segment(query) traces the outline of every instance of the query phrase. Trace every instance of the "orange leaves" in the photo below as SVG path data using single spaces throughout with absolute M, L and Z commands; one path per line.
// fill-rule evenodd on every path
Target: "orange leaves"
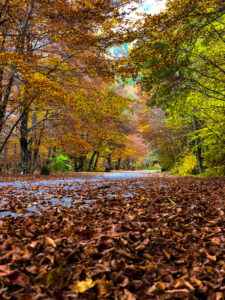
M 224 298 L 224 281 L 225 269 L 224 256 L 223 215 L 219 212 L 225 209 L 220 187 L 224 185 L 224 179 L 185 178 L 152 173 L 149 177 L 140 177 L 136 179 L 108 181 L 88 181 L 72 184 L 65 179 L 71 179 L 71 175 L 63 176 L 63 183 L 48 188 L 46 211 L 27 217 L 3 217 L 0 228 L 0 282 L 4 287 L 0 292 L 6 298 L 12 298 L 16 291 L 19 299 L 25 297 L 29 285 L 29 297 L 34 299 L 41 289 L 42 298 L 48 298 L 49 294 L 81 300 L 91 298 L 114 299 L 158 299 L 192 298 L 195 294 L 220 300 Z M 24 197 L 12 198 L 17 205 L 33 201 L 38 202 L 39 198 L 32 199 L 39 189 L 31 189 L 32 184 L 25 187 L 30 191 L 29 196 L 23 191 Z M 54 206 L 49 204 L 51 195 L 66 195 L 72 199 L 69 208 L 58 201 Z M 95 199 L 96 201 L 77 207 L 74 200 L 74 194 L 78 200 Z M 12 187 L 7 187 L 7 194 L 16 193 Z M 168 204 L 168 198 L 173 198 L 177 205 Z M 83 174 L 80 178 L 95 178 Z M 54 181 L 61 175 L 51 177 Z M 40 196 L 42 205 L 44 192 Z M 6 205 L 11 206 L 10 200 Z M 213 193 L 216 197 L 212 198 Z

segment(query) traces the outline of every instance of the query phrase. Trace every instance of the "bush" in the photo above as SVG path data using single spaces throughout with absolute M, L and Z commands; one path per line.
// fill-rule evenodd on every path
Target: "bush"
M 173 167 L 172 171 L 181 175 L 193 175 L 196 167 L 197 165 L 197 159 L 195 155 L 191 153 L 189 153 L 181 159 L 180 160 L 180 161 L 176 163 L 174 169 Z
M 53 171 L 58 172 L 64 172 L 71 171 L 72 169 L 72 167 L 69 161 L 69 158 L 65 155 L 61 154 L 59 155 L 54 157 L 51 161 L 51 167 Z

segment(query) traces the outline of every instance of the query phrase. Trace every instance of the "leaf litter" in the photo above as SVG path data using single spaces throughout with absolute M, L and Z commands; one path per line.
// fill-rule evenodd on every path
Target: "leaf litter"
M 145 177 L 101 182 L 83 182 L 70 184 L 69 190 L 66 181 L 47 189 L 44 185 L 38 187 L 38 194 L 35 188 L 30 189 L 31 184 L 22 193 L 17 191 L 22 187 L 4 186 L 1 190 L 1 207 L 12 212 L 20 212 L 16 217 L 12 215 L 2 217 L 0 225 L 0 299 L 119 299 L 125 300 L 138 299 L 197 299 L 220 300 L 225 299 L 225 209 L 224 178 L 211 179 L 189 178 L 153 174 Z M 26 214 L 31 202 L 37 209 Z M 70 207 L 61 201 L 66 196 L 70 202 Z M 54 198 L 58 198 L 57 202 L 50 202 Z

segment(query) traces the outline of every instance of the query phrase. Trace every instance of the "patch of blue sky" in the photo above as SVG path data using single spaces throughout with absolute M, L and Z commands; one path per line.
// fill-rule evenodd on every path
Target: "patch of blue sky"
M 144 3 L 142 6 L 143 10 L 145 13 L 150 12 L 152 7 L 154 4 L 148 3 Z
M 142 18 L 141 16 L 137 14 L 138 13 L 147 13 L 156 14 L 166 9 L 166 5 L 165 2 L 167 1 L 163 0 L 159 1 L 160 0 L 145 0 L 144 2 L 140 7 L 136 6 L 137 10 L 137 13 L 135 12 L 129 14 L 129 19 L 133 19 L 134 20 Z M 129 55 L 130 51 L 129 47 L 131 46 L 128 44 L 123 44 L 123 45 L 111 47 L 110 46 L 107 50 L 110 55 L 116 57 L 125 57 Z M 129 8 L 130 8 L 128 5 L 127 9 L 129 12 Z

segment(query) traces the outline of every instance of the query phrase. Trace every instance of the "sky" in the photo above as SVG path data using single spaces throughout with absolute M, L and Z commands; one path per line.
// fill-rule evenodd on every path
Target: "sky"
M 146 0 L 142 6 L 142 8 L 144 12 L 148 12 L 152 14 L 155 14 L 166 8 L 165 3 L 166 1 L 165 0 L 161 1 L 155 0 Z
M 139 15 L 138 17 L 138 13 L 145 13 L 156 14 L 166 9 L 166 5 L 165 4 L 166 0 L 145 0 L 143 4 L 141 6 L 135 5 L 127 6 L 128 11 L 130 9 L 128 8 L 135 7 L 137 8 L 137 12 L 133 12 L 129 14 L 129 20 L 135 19 L 134 20 L 140 19 L 143 18 Z M 110 54 L 117 57 L 120 56 L 128 55 L 129 51 L 129 45 L 127 44 L 125 44 L 118 47 L 112 47 L 108 49 L 108 50 Z
M 136 5 L 132 5 L 132 7 L 134 7 L 138 8 L 137 11 L 139 13 L 147 13 L 156 14 L 163 10 L 165 10 L 166 6 L 165 4 L 166 0 L 145 0 L 143 4 L 140 6 Z M 138 18 L 136 13 L 133 13 L 129 16 L 132 17 L 135 19 L 137 19 Z

